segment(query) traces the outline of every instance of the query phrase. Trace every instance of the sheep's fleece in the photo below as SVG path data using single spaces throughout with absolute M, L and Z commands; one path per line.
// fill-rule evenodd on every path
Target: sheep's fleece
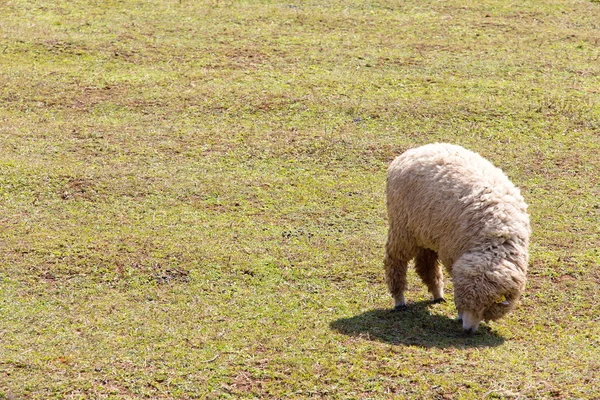
M 406 271 L 408 262 L 414 258 L 416 271 L 428 287 L 436 302 L 443 301 L 443 275 L 439 260 L 452 276 L 454 288 L 454 300 L 465 331 L 472 334 L 482 320 L 496 320 L 514 308 L 526 282 L 530 228 L 527 206 L 519 191 L 499 169 L 477 154 L 456 145 L 436 143 L 408 150 L 390 163 L 387 178 L 387 205 L 389 228 L 385 259 L 386 280 L 397 309 L 405 308 Z

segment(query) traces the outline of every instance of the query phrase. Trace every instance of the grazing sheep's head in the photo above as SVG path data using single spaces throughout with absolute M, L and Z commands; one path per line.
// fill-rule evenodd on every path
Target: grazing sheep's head
M 468 334 L 473 334 L 477 329 L 481 321 L 487 321 L 500 319 L 502 317 L 514 308 L 516 297 L 514 294 L 509 294 L 505 295 L 500 295 L 493 300 L 481 303 L 479 307 L 472 307 L 459 311 L 459 318 L 462 322 L 464 332 Z
M 492 255 L 480 252 L 463 255 L 453 266 L 455 302 L 465 333 L 471 334 L 476 331 L 480 322 L 500 319 L 514 308 L 519 297 L 525 285 L 525 272 L 514 263 L 502 258 L 497 258 Z

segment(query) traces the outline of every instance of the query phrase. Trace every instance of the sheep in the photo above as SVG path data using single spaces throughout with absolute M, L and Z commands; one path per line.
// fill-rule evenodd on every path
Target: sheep
M 501 170 L 479 155 L 460 146 L 442 143 L 435 143 L 408 150 L 393 160 L 387 171 L 386 200 L 389 226 L 384 262 L 387 286 L 394 300 L 394 310 L 406 309 L 405 299 L 407 264 L 414 258 L 415 269 L 433 297 L 433 303 L 445 302 L 443 273 L 440 260 L 453 279 L 455 304 L 464 333 L 471 335 L 476 331 L 481 321 L 497 320 L 515 308 L 516 303 L 525 287 L 528 261 L 528 247 L 531 230 L 525 202 L 519 191 Z

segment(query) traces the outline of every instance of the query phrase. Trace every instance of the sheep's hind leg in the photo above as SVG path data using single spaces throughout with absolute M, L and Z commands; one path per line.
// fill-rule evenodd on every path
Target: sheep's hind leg
M 444 286 L 443 273 L 441 265 L 438 261 L 438 257 L 436 252 L 430 249 L 420 248 L 415 259 L 415 267 L 416 271 L 428 288 L 429 292 L 431 292 L 433 296 L 433 303 L 438 303 L 445 302 L 443 295 L 444 294 L 443 287 Z
M 400 311 L 406 309 L 406 303 L 404 293 L 407 283 L 406 276 L 408 263 L 407 260 L 390 255 L 389 251 L 386 248 L 386 253 L 384 262 L 386 277 L 386 281 L 389 291 L 394 299 L 394 310 Z

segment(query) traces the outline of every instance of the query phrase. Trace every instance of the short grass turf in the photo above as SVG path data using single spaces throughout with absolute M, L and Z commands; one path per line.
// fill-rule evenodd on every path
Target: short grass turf
M 598 398 L 600 394 L 600 5 L 599 1 L 386 1 L 32 1 L 8 0 L 0 6 L 0 399 L 90 398 L 436 398 L 441 399 L 500 398 Z M 407 148 L 436 141 L 459 143 L 492 160 L 519 186 L 530 207 L 533 230 L 528 288 L 518 309 L 505 319 L 482 326 L 475 338 L 462 337 L 452 301 L 452 285 L 448 278 L 448 303 L 433 305 L 414 273 L 410 273 L 409 310 L 393 314 L 381 270 L 386 229 L 384 194 L 386 164 Z

